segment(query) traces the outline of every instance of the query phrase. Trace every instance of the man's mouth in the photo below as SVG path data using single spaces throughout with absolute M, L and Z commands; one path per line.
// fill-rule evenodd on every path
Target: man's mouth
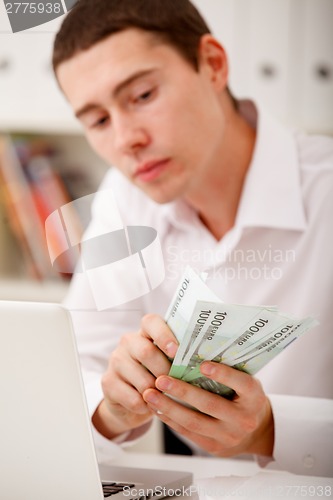
M 134 178 L 143 182 L 150 182 L 158 178 L 167 166 L 170 160 L 167 157 L 166 159 L 149 161 L 142 164 L 138 166 L 134 173 Z

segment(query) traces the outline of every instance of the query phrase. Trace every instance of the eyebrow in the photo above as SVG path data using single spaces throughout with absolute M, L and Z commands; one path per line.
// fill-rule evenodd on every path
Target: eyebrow
M 141 70 L 131 75 L 124 80 L 119 83 L 113 90 L 111 94 L 114 99 L 127 87 L 133 82 L 155 71 L 155 68 L 148 68 L 150 69 Z M 75 116 L 79 119 L 83 115 L 101 107 L 97 104 L 93 103 L 88 103 L 80 108 L 75 112 Z

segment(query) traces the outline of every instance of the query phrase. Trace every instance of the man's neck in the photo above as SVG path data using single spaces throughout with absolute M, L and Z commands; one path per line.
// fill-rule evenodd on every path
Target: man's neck
M 204 179 L 200 179 L 200 188 L 186 197 L 186 201 L 197 211 L 200 218 L 218 242 L 234 225 L 244 182 L 251 160 L 255 143 L 256 133 L 243 117 L 232 108 L 227 107 L 226 116 L 226 126 L 221 145 L 219 156 L 214 164 L 207 171 Z

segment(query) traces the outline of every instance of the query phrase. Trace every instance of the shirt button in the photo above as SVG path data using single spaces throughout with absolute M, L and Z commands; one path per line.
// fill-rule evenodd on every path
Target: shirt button
M 303 459 L 303 464 L 306 468 L 310 468 L 309 469 L 313 467 L 315 463 L 315 460 L 313 456 L 311 455 L 306 455 Z

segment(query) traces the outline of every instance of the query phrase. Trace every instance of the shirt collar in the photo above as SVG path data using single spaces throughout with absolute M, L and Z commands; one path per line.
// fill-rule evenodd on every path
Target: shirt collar
M 257 130 L 255 147 L 251 163 L 245 179 L 235 225 L 245 227 L 255 226 L 280 228 L 294 230 L 304 230 L 306 226 L 306 221 L 302 198 L 296 143 L 291 131 L 287 130 L 259 107 L 257 114 L 256 125 Z M 254 104 L 249 101 L 240 101 L 240 111 L 249 122 L 253 121 L 256 111 Z
M 199 219 L 196 211 L 191 207 L 182 199 L 179 199 L 172 202 L 161 205 L 159 209 L 161 214 L 165 219 L 167 223 L 177 228 L 184 229 L 192 230 L 193 226 L 200 225 Z M 168 228 L 165 228 L 166 233 L 167 232 Z

